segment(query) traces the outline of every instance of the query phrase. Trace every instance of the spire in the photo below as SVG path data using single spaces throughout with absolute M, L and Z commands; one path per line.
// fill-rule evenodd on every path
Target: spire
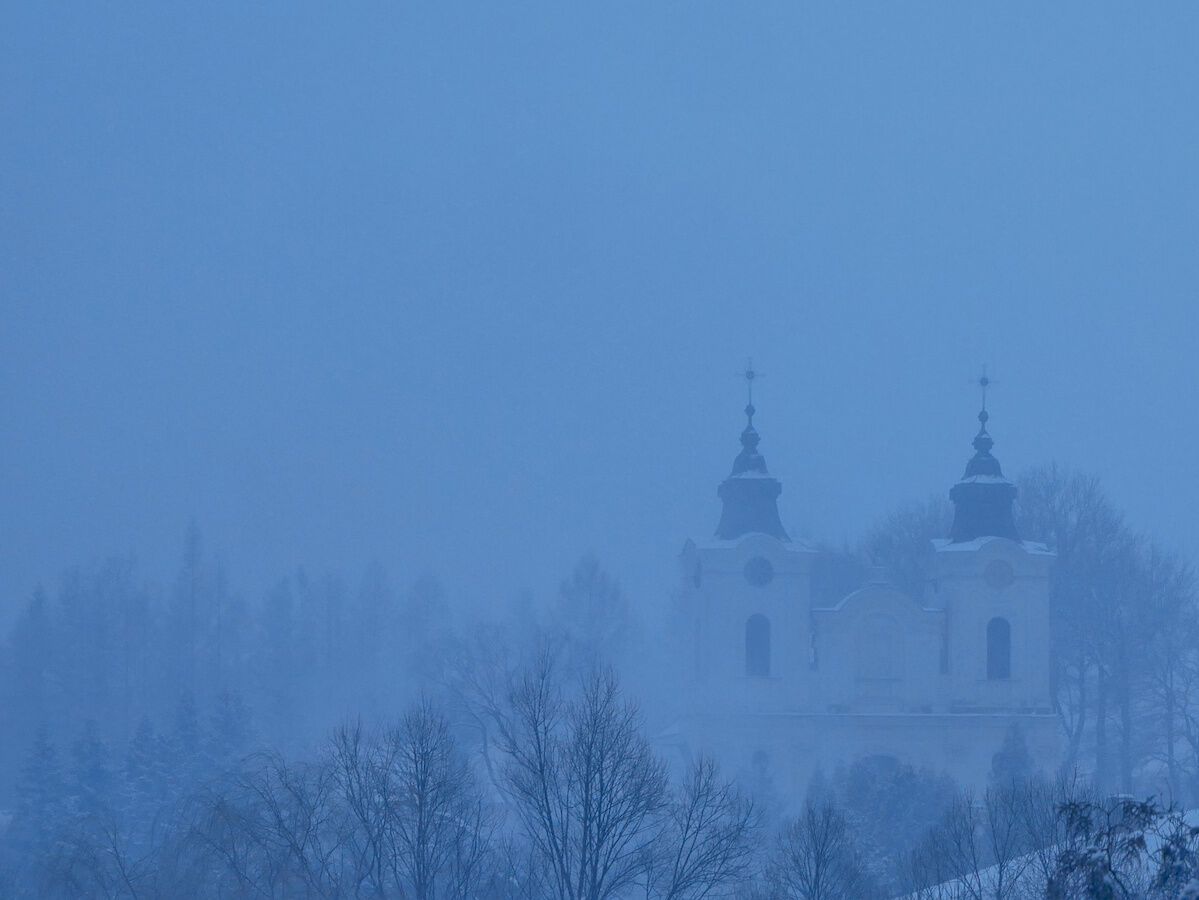
M 1012 504 L 1016 495 L 1016 487 L 1003 476 L 999 461 L 991 453 L 994 442 L 987 429 L 989 414 L 986 408 L 986 394 L 993 381 L 988 378 L 985 369 L 976 382 L 982 390 L 982 404 L 978 416 L 979 430 L 972 443 L 976 454 L 968 461 L 962 480 L 951 489 L 950 496 L 955 506 L 955 514 L 950 537 L 951 542 L 963 542 L 986 536 L 997 536 L 1019 541 L 1012 514 Z
M 753 425 L 753 417 L 756 411 L 753 401 L 753 381 L 761 375 L 754 370 L 751 358 L 743 375 L 747 386 L 747 404 L 744 410 L 748 422 L 741 435 L 742 450 L 735 459 L 732 472 L 734 476 L 749 472 L 756 472 L 763 475 L 768 474 L 764 458 L 756 450 L 761 439 Z
M 747 386 L 746 425 L 740 436 L 742 449 L 735 459 L 730 476 L 718 487 L 718 494 L 724 505 L 716 536 L 723 539 L 733 539 L 752 532 L 768 534 L 781 540 L 789 540 L 779 518 L 777 500 L 782 489 L 779 481 L 769 475 L 764 457 L 758 451 L 760 437 L 752 422 L 756 409 L 753 403 L 753 382 L 761 376 L 754 368 L 750 359 L 743 374 Z

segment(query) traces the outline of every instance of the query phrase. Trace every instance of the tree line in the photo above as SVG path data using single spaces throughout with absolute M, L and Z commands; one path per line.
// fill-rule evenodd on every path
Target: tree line
M 898 896 L 932 900 L 998 900 L 1094 898 L 1154 900 L 1199 895 L 1199 828 L 1175 808 L 1129 797 L 1106 798 L 1085 780 L 1055 780 L 1035 771 L 1017 729 L 994 755 L 989 786 L 978 794 L 942 776 L 882 758 L 855 761 L 827 778 L 818 773 L 797 813 L 773 823 L 758 803 L 704 755 L 672 774 L 653 748 L 637 706 L 626 697 L 611 668 L 570 675 L 559 652 L 545 650 L 504 677 L 498 700 L 464 685 L 460 697 L 493 723 L 496 743 L 490 773 L 446 715 L 450 705 L 424 697 L 390 725 L 372 728 L 355 719 L 335 727 L 312 756 L 290 759 L 273 749 L 220 757 L 218 716 L 197 732 L 186 710 L 172 735 L 160 739 L 140 728 L 122 765 L 109 760 L 93 729 L 72 747 L 70 765 L 61 767 L 53 746 L 40 733 L 23 769 L 16 815 L 5 831 L 1 888 L 5 896 L 148 898 L 551 898 L 569 900 L 636 897 L 681 900 L 736 896 L 757 900 L 862 900 Z
M 881 760 L 854 760 L 811 785 L 806 806 L 781 813 L 764 777 L 752 797 L 708 759 L 668 772 L 646 739 L 664 724 L 654 713 L 668 709 L 671 664 L 612 578 L 590 557 L 579 561 L 548 604 L 521 597 L 487 617 L 459 614 L 430 576 L 398 589 L 379 566 L 369 566 L 357 583 L 297 571 L 253 603 L 238 594 L 189 528 L 177 578 L 166 588 L 143 584 L 128 559 L 66 573 L 55 594 L 39 590 L 26 602 L 1 653 L 3 731 L 0 735 L 0 847 L 5 895 L 198 896 L 627 896 L 868 897 L 954 889 L 952 896 L 1011 897 L 1029 878 L 1077 897 L 1089 877 L 1160 891 L 1190 870 L 1187 828 L 1175 809 L 1199 796 L 1199 621 L 1190 566 L 1128 526 L 1094 478 L 1049 466 L 1021 476 L 1018 524 L 1024 538 L 1045 540 L 1059 555 L 1051 586 L 1054 699 L 1066 739 L 1061 771 L 1040 782 L 1021 769 L 1018 736 L 998 752 L 992 788 L 968 797 L 944 777 Z M 833 591 L 867 565 L 886 565 L 899 586 L 919 596 L 928 581 L 928 540 L 948 532 L 949 506 L 937 500 L 901 509 L 873 528 L 851 555 L 830 554 Z M 414 746 L 421 735 L 434 752 L 455 812 L 410 820 Z M 598 806 L 590 786 L 635 774 L 639 780 L 618 808 Z M 1122 811 L 1111 795 L 1163 796 L 1163 805 Z M 627 703 L 610 663 L 646 698 L 646 714 Z M 410 835 L 433 840 L 439 849 L 416 853 Z

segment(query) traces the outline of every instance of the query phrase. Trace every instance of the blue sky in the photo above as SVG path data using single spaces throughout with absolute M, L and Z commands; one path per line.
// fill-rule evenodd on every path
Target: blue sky
M 674 579 L 673 557 L 686 537 L 710 535 L 718 516 L 715 488 L 735 456 L 744 395 L 735 374 L 751 353 L 764 375 L 757 398 L 763 453 L 784 482 L 783 517 L 791 532 L 841 542 L 902 501 L 949 489 L 968 457 L 978 399 L 968 381 L 985 361 L 998 382 L 991 404 L 996 451 L 1009 473 L 1053 459 L 1099 474 L 1134 524 L 1192 555 L 1199 544 L 1194 470 L 1199 217 L 1199 8 L 1182 4 L 602 4 L 126 4 L 20 4 L 7 11 L 0 55 L 0 607 L 12 608 L 69 565 L 134 553 L 149 578 L 170 577 L 190 517 L 251 597 L 297 565 L 355 572 L 375 558 L 404 580 L 432 570 L 458 595 L 489 605 L 527 588 L 548 594 L 582 551 L 595 551 L 640 603 L 661 601 Z

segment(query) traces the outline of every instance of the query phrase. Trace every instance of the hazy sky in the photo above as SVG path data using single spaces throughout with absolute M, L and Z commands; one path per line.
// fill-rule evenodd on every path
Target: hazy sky
M 719 514 L 715 490 L 737 452 L 744 394 L 735 374 L 751 353 L 764 375 L 757 398 L 763 453 L 784 484 L 782 515 L 790 531 L 840 542 L 901 501 L 948 489 L 968 458 L 978 398 L 968 381 L 985 361 L 994 377 L 992 433 L 1007 473 L 1053 458 L 1099 474 L 1134 523 L 1191 554 L 1199 547 L 1195 456 L 1199 261 L 1199 7 L 1192 4 L 603 3 L 369 4 L 10 3 L 0 44 L 0 607 L 11 608 L 68 566 L 132 552 L 154 580 L 173 573 L 190 517 L 251 597 L 298 564 L 356 572 L 376 558 L 403 581 L 432 570 L 456 593 L 492 603 L 526 588 L 549 594 L 580 552 L 595 551 L 642 603 L 668 592 L 683 539 L 711 535 Z

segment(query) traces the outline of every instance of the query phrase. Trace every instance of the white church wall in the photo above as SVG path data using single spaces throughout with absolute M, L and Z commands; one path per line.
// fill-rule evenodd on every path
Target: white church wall
M 1020 543 L 1000 538 L 987 538 L 961 545 L 943 543 L 938 546 L 935 562 L 934 581 L 938 601 L 947 609 L 950 697 L 953 708 L 990 710 L 994 709 L 1049 710 L 1049 655 L 1050 651 L 1048 579 L 1053 557 L 1037 545 Z M 1010 630 L 1010 663 L 1007 678 L 988 673 L 988 624 L 997 618 L 1007 623 Z
M 869 585 L 844 599 L 836 608 L 814 610 L 812 616 L 816 628 L 817 688 L 813 712 L 888 711 L 931 712 L 943 706 L 940 667 L 943 615 L 940 611 L 922 609 L 915 601 L 890 585 Z
M 770 537 L 752 534 L 735 541 L 715 541 L 702 545 L 690 544 L 685 551 L 685 569 L 693 574 L 683 604 L 696 619 L 694 660 L 698 693 L 693 701 L 705 707 L 772 712 L 793 711 L 806 705 L 810 689 L 809 664 L 811 649 L 808 609 L 812 552 L 802 545 L 793 546 Z M 769 624 L 769 667 L 747 668 L 747 625 L 753 617 L 763 617 Z

